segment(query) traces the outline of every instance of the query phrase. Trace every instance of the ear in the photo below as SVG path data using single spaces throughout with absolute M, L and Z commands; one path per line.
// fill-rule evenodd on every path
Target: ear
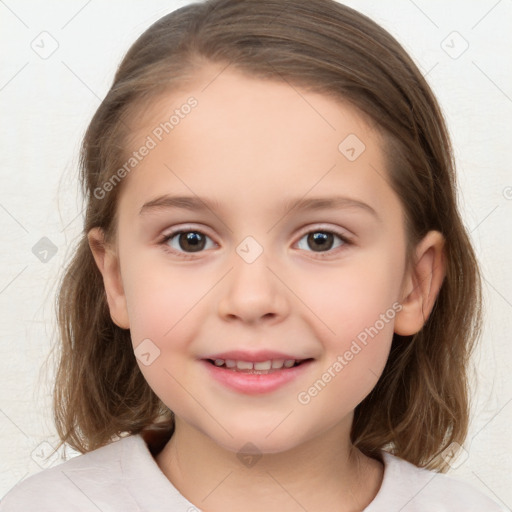
M 412 335 L 420 331 L 427 320 L 432 310 L 445 276 L 446 270 L 444 248 L 445 243 L 443 235 L 437 231 L 430 231 L 418 244 L 415 251 L 415 259 L 411 264 L 404 278 L 402 290 L 402 310 L 395 316 L 394 332 L 399 335 L 406 336 Z
M 118 256 L 112 248 L 105 243 L 104 234 L 102 228 L 92 228 L 87 235 L 90 248 L 96 263 L 102 275 L 111 317 L 114 323 L 118 326 L 125 329 L 129 329 L 129 322 L 126 301 L 121 276 Z

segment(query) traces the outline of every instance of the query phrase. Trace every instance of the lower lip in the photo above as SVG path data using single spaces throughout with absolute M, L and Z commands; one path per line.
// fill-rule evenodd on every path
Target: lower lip
M 299 365 L 291 368 L 285 368 L 266 374 L 254 374 L 235 371 L 222 367 L 218 367 L 205 360 L 200 361 L 205 365 L 211 376 L 216 380 L 225 386 L 242 393 L 254 395 L 268 393 L 274 391 L 295 379 L 305 372 L 313 360 L 306 361 Z

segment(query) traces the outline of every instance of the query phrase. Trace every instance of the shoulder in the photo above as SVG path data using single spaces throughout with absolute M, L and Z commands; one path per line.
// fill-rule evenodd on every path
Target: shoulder
M 383 460 L 385 466 L 383 482 L 380 490 L 373 502 L 366 508 L 364 512 L 378 512 L 386 510 L 400 510 L 404 512 L 451 512 L 455 510 L 463 510 L 467 512 L 501 512 L 505 510 L 487 496 L 467 483 L 443 474 L 417 467 L 410 463 L 386 452 L 382 452 Z
M 2 500 L 0 504 L 0 512 L 14 512 L 30 510 L 49 511 L 59 510 L 76 511 L 96 511 L 101 510 L 105 512 L 112 510 L 112 496 L 115 496 L 116 508 L 128 512 L 140 510 L 126 488 L 123 476 L 123 455 L 126 450 L 132 450 L 145 441 L 137 436 L 130 436 L 83 455 L 78 456 L 57 466 L 42 471 L 26 479 L 13 488 Z

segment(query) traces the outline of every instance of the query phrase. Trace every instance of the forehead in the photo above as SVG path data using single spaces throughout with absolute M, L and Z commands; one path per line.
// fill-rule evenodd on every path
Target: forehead
M 372 130 L 355 108 L 347 103 L 319 93 L 306 91 L 284 81 L 265 80 L 248 76 L 231 69 L 207 68 L 198 73 L 197 79 L 181 89 L 160 96 L 131 121 L 132 134 L 128 152 L 136 152 L 144 146 L 151 146 L 128 174 L 124 196 L 129 196 L 131 204 L 141 205 L 153 196 L 175 190 L 209 196 L 221 203 L 229 198 L 233 205 L 242 195 L 247 201 L 271 202 L 275 191 L 277 197 L 304 195 L 310 190 L 329 192 L 336 186 L 341 194 L 344 188 L 379 204 L 383 195 L 393 193 L 387 183 L 385 165 L 379 134 Z

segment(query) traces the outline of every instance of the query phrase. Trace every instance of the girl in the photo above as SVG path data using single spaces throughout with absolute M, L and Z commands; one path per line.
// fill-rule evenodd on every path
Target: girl
M 113 85 L 92 120 L 83 142 L 81 176 L 87 201 L 84 235 L 62 281 L 58 305 L 62 350 L 55 391 L 55 418 L 61 440 L 85 454 L 25 480 L 3 500 L 0 510 L 233 511 L 498 511 L 501 507 L 467 485 L 443 475 L 466 435 L 468 422 L 467 363 L 480 323 L 479 275 L 475 257 L 458 212 L 451 149 L 440 109 L 423 77 L 401 46 L 383 29 L 364 16 L 332 0 L 215 0 L 186 6 L 160 19 L 136 41 L 119 67 Z

